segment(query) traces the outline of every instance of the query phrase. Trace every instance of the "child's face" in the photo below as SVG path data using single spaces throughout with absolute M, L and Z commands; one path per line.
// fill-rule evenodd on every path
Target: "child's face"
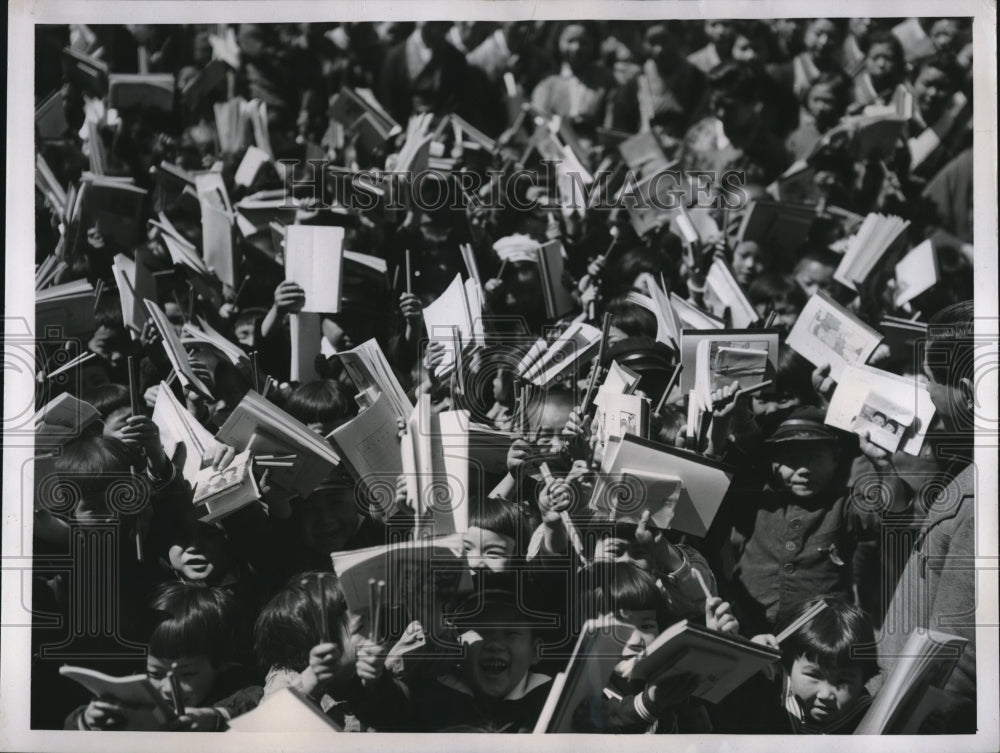
M 497 572 L 506 570 L 514 553 L 516 541 L 509 536 L 485 529 L 470 526 L 463 535 L 464 545 L 464 553 L 470 568 L 474 570 L 485 569 Z
M 731 55 L 733 60 L 744 62 L 748 62 L 756 60 L 760 58 L 760 54 L 752 39 L 739 34 L 734 41 Z
M 897 60 L 891 45 L 886 43 L 876 43 L 870 48 L 866 60 L 866 72 L 876 81 L 884 80 L 898 73 L 897 66 Z
M 818 19 L 808 26 L 804 38 L 805 47 L 814 58 L 820 60 L 828 59 L 834 52 L 838 38 L 836 27 L 829 19 Z
M 629 562 L 644 570 L 650 570 L 649 555 L 646 549 L 633 538 L 628 539 L 615 535 L 603 536 L 596 544 L 593 561 Z
M 533 443 L 539 451 L 557 453 L 561 451 L 566 444 L 560 433 L 568 421 L 572 408 L 566 400 L 550 398 L 544 404 L 539 415 Z
M 214 538 L 200 537 L 185 545 L 173 544 L 168 551 L 168 559 L 171 567 L 180 577 L 189 582 L 216 582 L 227 572 L 231 570 L 233 565 L 232 556 L 225 538 Z
M 208 656 L 202 655 L 192 657 L 186 657 L 176 660 L 175 673 L 179 679 L 185 707 L 189 708 L 198 707 L 207 699 L 216 681 L 218 673 Z M 172 691 L 170 682 L 167 676 L 173 662 L 149 655 L 147 659 L 147 675 L 154 687 L 167 701 L 172 703 Z
M 537 663 L 541 640 L 533 637 L 531 629 L 526 626 L 492 626 L 475 630 L 481 639 L 468 644 L 464 667 L 467 680 L 475 692 L 494 698 L 504 698 L 525 678 L 531 667 Z M 516 622 L 519 616 L 516 610 L 510 609 L 505 617 L 508 622 Z
M 810 89 L 807 99 L 807 110 L 813 116 L 820 127 L 825 128 L 835 123 L 840 117 L 840 109 L 838 100 L 832 86 L 825 84 L 817 84 Z
M 764 269 L 762 250 L 757 243 L 750 241 L 743 241 L 734 248 L 732 264 L 734 275 L 741 285 L 749 285 Z
M 812 722 L 827 724 L 839 717 L 862 692 L 864 688 L 864 681 L 862 669 L 858 667 L 838 669 L 827 669 L 803 657 L 799 657 L 794 661 L 790 674 L 790 687 L 808 720 Z
M 559 39 L 559 48 L 563 59 L 573 67 L 585 64 L 592 60 L 594 51 L 592 42 L 585 28 L 578 25 L 571 25 L 565 28 Z
M 657 616 L 655 610 L 647 609 L 643 610 L 620 610 L 614 618 L 625 626 L 621 633 L 615 636 L 624 644 L 621 655 L 624 661 L 620 663 L 616 669 L 626 669 L 622 665 L 627 663 L 631 666 L 633 660 L 643 654 L 649 645 L 654 641 L 660 632 Z
M 704 31 L 709 40 L 713 43 L 717 43 L 723 39 L 730 31 L 731 27 L 727 22 L 718 20 L 709 20 L 705 22 Z
M 933 119 L 939 114 L 948 99 L 953 93 L 953 87 L 949 78 L 945 73 L 932 66 L 926 66 L 920 73 L 914 83 L 915 98 L 920 109 L 925 118 Z
M 256 322 L 253 320 L 242 320 L 234 327 L 234 334 L 239 344 L 243 345 L 250 348 L 254 348 L 257 344 L 256 340 L 257 334 Z
M 935 22 L 931 29 L 930 35 L 936 47 L 940 50 L 946 52 L 958 52 L 957 48 L 959 44 L 960 34 L 958 25 L 952 19 L 942 19 Z
M 300 524 L 305 542 L 314 551 L 326 554 L 344 549 L 358 528 L 359 516 L 352 493 L 338 491 L 332 500 L 325 492 L 316 499 L 307 499 L 295 504 L 302 505 L 301 509 Z
M 772 469 L 781 485 L 795 496 L 806 497 L 812 496 L 830 488 L 837 466 L 836 452 L 832 443 L 812 441 L 801 442 L 791 441 L 778 446 L 772 459 Z
M 810 297 L 820 290 L 828 293 L 832 287 L 833 277 L 835 268 L 814 260 L 805 260 L 799 266 L 795 274 L 796 281 Z

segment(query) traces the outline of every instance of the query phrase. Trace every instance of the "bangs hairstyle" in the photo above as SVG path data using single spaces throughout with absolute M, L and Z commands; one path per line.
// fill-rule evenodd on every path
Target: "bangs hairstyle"
M 141 455 L 124 442 L 116 438 L 99 435 L 91 437 L 78 439 L 65 445 L 62 452 L 54 461 L 54 468 L 56 476 L 65 476 L 66 480 L 77 486 L 85 501 L 93 503 L 98 502 L 105 503 L 108 490 L 112 484 L 121 483 L 124 478 L 130 475 L 130 470 L 133 465 L 145 465 Z
M 129 389 L 123 385 L 117 384 L 108 384 L 94 388 L 86 393 L 81 399 L 90 404 L 98 411 L 103 419 L 107 419 L 111 413 L 124 408 L 131 408 L 131 399 Z
M 841 599 L 830 597 L 825 597 L 804 602 L 776 626 L 776 632 L 784 628 L 819 602 L 825 602 L 827 607 L 785 640 L 782 646 L 782 664 L 788 672 L 797 658 L 804 658 L 827 669 L 843 669 L 860 666 L 865 681 L 879 673 L 879 667 L 874 649 L 875 643 L 874 630 L 870 619 L 863 611 Z
M 295 577 L 267 603 L 258 617 L 254 630 L 254 652 L 264 672 L 273 667 L 301 672 L 308 667 L 310 650 L 325 639 L 339 645 L 344 655 L 344 661 L 352 660 L 353 654 L 348 618 L 347 602 L 338 578 L 334 573 L 313 571 Z M 326 607 L 326 622 L 331 635 L 321 637 L 322 619 L 320 615 L 321 593 Z
M 630 337 L 646 336 L 655 338 L 657 331 L 657 321 L 655 316 L 652 312 L 640 305 L 632 302 L 623 297 L 619 297 L 609 302 L 604 311 L 613 315 L 613 322 L 616 327 Z
M 350 417 L 354 414 L 353 401 L 349 400 L 345 387 L 340 383 L 330 379 L 322 379 L 301 384 L 288 396 L 286 410 L 295 418 L 304 423 L 325 423 Z
M 664 630 L 678 619 L 673 613 L 651 574 L 630 562 L 599 561 L 591 564 L 584 573 L 587 588 L 585 602 L 588 616 L 594 618 L 608 614 L 617 616 L 623 611 L 654 610 L 660 631 Z
M 160 615 L 162 621 L 153 629 L 149 644 L 149 654 L 160 659 L 171 660 L 206 655 L 217 669 L 236 659 L 240 644 L 239 628 L 243 625 L 234 597 L 225 589 L 178 582 L 169 584 L 160 589 L 153 598 L 151 605 Z
M 520 557 L 525 556 L 528 544 L 534 528 L 534 524 L 527 509 L 518 503 L 494 497 L 485 497 L 473 508 L 467 525 L 509 537 L 515 541 L 514 554 Z

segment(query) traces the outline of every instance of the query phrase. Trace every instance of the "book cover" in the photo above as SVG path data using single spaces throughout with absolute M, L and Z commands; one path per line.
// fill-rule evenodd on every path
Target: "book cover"
M 636 662 L 630 673 L 630 679 L 662 682 L 674 675 L 692 673 L 698 676 L 699 682 L 693 696 L 711 703 L 718 703 L 752 676 L 780 659 L 780 652 L 752 642 L 744 638 L 708 629 L 684 619 L 667 629 L 647 648 L 645 657 Z
M 881 341 L 881 334 L 866 324 L 823 292 L 818 290 L 807 302 L 788 335 L 787 344 L 815 366 L 831 365 L 831 375 L 836 381 L 848 363 L 866 363 Z
M 253 456 L 248 448 L 235 456 L 231 464 L 220 470 L 209 467 L 199 470 L 194 479 L 192 503 L 201 522 L 211 523 L 221 519 L 261 499 L 261 494 L 252 472 Z
M 731 482 L 734 471 L 731 467 L 708 459 L 701 455 L 627 434 L 621 439 L 611 438 L 600 467 L 605 475 L 598 478 L 590 504 L 592 510 L 613 510 L 613 504 L 607 500 L 607 494 L 614 492 L 612 486 L 627 467 L 633 476 L 642 479 L 644 474 L 661 474 L 669 468 L 669 475 L 681 479 L 681 488 L 677 498 L 671 525 L 672 529 L 703 538 L 711 525 Z
M 290 225 L 286 228 L 284 252 L 286 279 L 296 282 L 304 289 L 306 298 L 302 311 L 308 313 L 335 313 L 340 312 L 342 279 L 344 227 Z

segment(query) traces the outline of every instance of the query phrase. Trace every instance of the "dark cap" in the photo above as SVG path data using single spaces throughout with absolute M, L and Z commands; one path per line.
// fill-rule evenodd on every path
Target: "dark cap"
M 765 444 L 773 445 L 791 441 L 821 441 L 832 442 L 836 441 L 837 437 L 833 430 L 825 424 L 825 414 L 821 409 L 809 407 L 801 409 L 793 412 L 781 423 L 773 435 L 766 440 Z
M 530 576 L 522 571 L 492 572 L 479 572 L 474 579 L 474 591 L 444 613 L 446 620 L 460 630 L 505 626 L 519 626 L 542 627 L 552 625 L 552 617 L 540 602 L 538 589 Z

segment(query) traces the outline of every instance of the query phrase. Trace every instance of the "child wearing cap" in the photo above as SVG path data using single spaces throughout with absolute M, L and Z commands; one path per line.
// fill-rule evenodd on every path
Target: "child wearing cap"
M 901 512 L 912 503 L 912 490 L 904 488 L 890 495 L 874 475 L 858 479 L 850 489 L 846 481 L 850 463 L 835 431 L 824 424 L 823 410 L 804 407 L 790 414 L 764 444 L 762 463 L 771 473 L 762 489 L 743 491 L 728 500 L 729 541 L 725 555 L 729 554 L 728 594 L 742 623 L 758 633 L 768 633 L 777 620 L 797 604 L 816 595 L 829 594 L 852 600 L 852 575 L 850 568 L 853 552 L 860 539 L 877 537 L 884 512 Z
M 414 679 L 409 690 L 409 707 L 396 717 L 401 731 L 436 732 L 462 727 L 486 727 L 505 732 L 529 732 L 533 729 L 551 688 L 551 676 L 532 671 L 539 661 L 543 640 L 539 632 L 547 617 L 543 608 L 529 610 L 525 605 L 533 603 L 531 582 L 523 572 L 485 572 L 480 577 L 480 588 L 451 611 L 451 622 L 455 629 L 461 654 L 457 656 L 453 671 L 430 678 Z

